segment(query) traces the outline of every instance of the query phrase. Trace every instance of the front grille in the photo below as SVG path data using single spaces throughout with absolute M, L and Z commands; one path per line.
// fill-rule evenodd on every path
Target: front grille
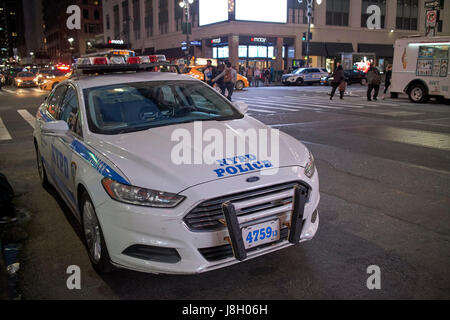
M 222 204 L 229 201 L 232 203 L 237 201 L 242 202 L 260 199 L 259 204 L 240 208 L 237 214 L 239 217 L 291 205 L 293 200 L 293 196 L 286 193 L 293 191 L 294 185 L 299 185 L 308 190 L 308 188 L 300 182 L 289 182 L 272 186 L 221 197 L 205 201 L 193 209 L 190 213 L 185 216 L 184 221 L 191 230 L 196 231 L 213 231 L 222 229 L 226 227 L 218 220 L 224 219 L 222 208 Z
M 232 245 L 228 244 L 226 245 L 199 249 L 199 251 L 206 260 L 212 262 L 221 260 L 233 257 Z M 288 228 L 284 228 L 280 230 L 280 239 L 275 242 L 269 243 L 256 247 L 248 249 L 248 252 L 251 252 L 260 249 L 275 245 L 283 241 L 287 241 L 289 229 Z

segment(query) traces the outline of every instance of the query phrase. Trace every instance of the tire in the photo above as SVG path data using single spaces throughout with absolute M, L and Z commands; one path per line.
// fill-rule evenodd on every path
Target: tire
M 296 81 L 296 85 L 298 86 L 302 86 L 304 83 L 304 82 L 303 78 L 298 78 Z
M 361 79 L 360 83 L 362 86 L 366 86 L 367 84 L 367 79 L 363 79 L 365 78 Z
M 243 81 L 239 80 L 240 81 L 237 81 L 235 86 L 236 90 L 241 91 L 243 90 L 245 86 Z
M 415 84 L 411 86 L 408 92 L 408 93 L 410 100 L 414 103 L 423 103 L 427 101 L 428 101 L 429 98 L 426 91 L 425 87 L 421 84 Z
M 94 270 L 101 274 L 113 272 L 116 268 L 111 263 L 109 254 L 106 245 L 101 227 L 95 212 L 95 208 L 88 194 L 84 192 L 81 198 L 81 213 L 82 229 L 84 241 L 88 254 L 90 260 Z
M 41 184 L 44 189 L 48 189 L 50 186 L 46 172 L 38 146 L 36 144 L 36 157 L 38 170 L 40 181 Z

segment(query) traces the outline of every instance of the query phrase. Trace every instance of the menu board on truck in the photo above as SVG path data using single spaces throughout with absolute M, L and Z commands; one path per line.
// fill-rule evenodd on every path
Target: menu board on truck
M 416 75 L 419 76 L 447 77 L 448 70 L 449 50 L 449 46 L 443 45 L 425 45 L 419 47 L 419 50 L 417 62 Z

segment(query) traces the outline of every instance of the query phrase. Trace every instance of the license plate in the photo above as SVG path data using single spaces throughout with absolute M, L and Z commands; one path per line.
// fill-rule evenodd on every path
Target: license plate
M 242 236 L 244 243 L 245 249 L 247 249 L 262 245 L 268 243 L 276 241 L 280 239 L 280 224 L 278 219 L 247 227 L 242 229 Z

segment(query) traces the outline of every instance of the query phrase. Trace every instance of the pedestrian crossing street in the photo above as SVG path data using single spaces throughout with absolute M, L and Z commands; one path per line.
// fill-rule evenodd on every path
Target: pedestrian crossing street
M 3 141 L 12 140 L 14 137 L 14 130 L 12 130 L 11 126 L 9 126 L 7 121 L 2 118 L 2 116 L 0 116 L 0 142 Z M 20 110 L 16 110 L 18 117 L 27 123 L 27 130 L 29 129 L 30 133 L 33 131 L 36 119 L 28 110 L 24 109 L 18 109 Z M 10 121 L 12 122 L 10 123 L 14 122 L 16 121 Z
M 380 100 L 371 102 L 367 101 L 362 97 L 344 97 L 344 100 L 340 100 L 339 97 L 334 97 L 332 101 L 329 100 L 329 96 L 324 92 L 322 96 L 310 95 L 289 96 L 279 97 L 271 96 L 267 97 L 245 96 L 236 96 L 234 101 L 243 101 L 247 103 L 249 107 L 249 115 L 260 114 L 278 114 L 282 112 L 311 111 L 321 112 L 322 111 L 350 111 L 357 112 L 364 109 L 373 108 L 387 108 L 387 109 L 400 106 L 400 104 L 389 101 Z

